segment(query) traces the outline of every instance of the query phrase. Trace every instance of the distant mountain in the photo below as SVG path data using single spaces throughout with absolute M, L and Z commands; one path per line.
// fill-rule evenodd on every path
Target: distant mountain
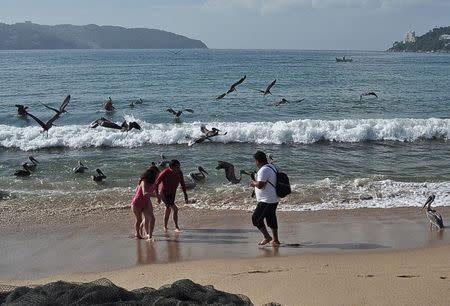
M 100 26 L 92 24 L 83 26 L 67 25 L 58 25 L 52 26 L 35 24 L 30 22 L 11 24 L 0 23 L 0 49 L 16 50 L 31 49 L 161 49 L 208 48 L 203 42 L 165 31 L 153 29 L 139 28 L 127 28 L 115 26 Z
M 450 52 L 450 39 L 448 39 L 449 36 L 444 35 L 450 35 L 450 26 L 446 27 L 435 28 L 427 33 L 419 37 L 416 37 L 416 42 L 395 42 L 391 48 L 386 51 L 401 52 Z

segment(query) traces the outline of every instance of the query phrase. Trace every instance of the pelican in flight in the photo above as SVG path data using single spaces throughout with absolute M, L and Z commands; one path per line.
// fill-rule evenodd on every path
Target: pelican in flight
M 264 96 L 268 94 L 273 94 L 270 91 L 271 88 L 275 85 L 276 81 L 276 79 L 274 80 L 269 84 L 265 90 L 257 90 L 262 93 L 263 93 L 263 97 Z
M 189 108 L 181 109 L 183 110 L 176 111 L 172 108 L 165 109 L 167 110 L 165 111 L 169 112 L 174 115 L 175 118 L 179 118 L 182 115 L 183 111 L 189 112 L 190 113 L 194 113 L 194 110 Z
M 55 113 L 53 117 L 51 118 L 45 123 L 41 120 L 35 116 L 28 112 L 27 111 L 27 115 L 28 115 L 36 121 L 43 129 L 42 133 L 43 132 L 47 132 L 48 134 L 48 130 L 55 124 L 53 124 L 60 116 L 60 114 L 59 113 Z
M 203 167 L 199 166 L 197 167 L 198 171 L 199 172 L 191 172 L 189 173 L 189 177 L 193 180 L 197 182 L 205 180 L 205 179 L 208 175 L 208 173 Z
M 176 55 L 180 54 L 183 50 L 184 49 L 181 49 L 177 51 L 167 50 L 168 51 L 173 54 Z
M 249 175 L 249 173 L 248 172 L 244 170 L 240 170 L 240 174 L 239 178 L 236 178 L 235 174 L 234 165 L 230 163 L 223 161 L 218 161 L 218 166 L 215 168 L 218 170 L 223 169 L 225 170 L 225 174 L 228 181 L 233 184 L 237 184 L 241 181 L 242 177 L 242 174 L 246 174 Z
M 362 93 L 360 96 L 360 100 L 362 100 L 363 96 L 375 96 L 373 97 L 378 98 L 377 94 L 374 92 L 365 92 L 367 93 Z
M 107 99 L 103 104 L 104 109 L 109 112 L 110 112 L 115 110 L 115 106 L 114 108 L 113 103 L 111 97 L 108 97 L 108 101 Z
M 25 117 L 27 116 L 27 111 L 25 111 L 29 108 L 28 107 L 23 105 L 17 104 L 14 106 L 17 107 L 17 112 L 18 116 Z
M 29 161 L 30 159 L 31 163 L 25 162 L 26 166 L 28 170 L 33 171 L 35 170 L 37 165 L 40 162 L 36 160 L 33 156 L 29 156 Z
M 43 106 L 49 109 L 54 111 L 56 114 L 61 115 L 61 114 L 66 112 L 65 109 L 69 102 L 70 102 L 71 96 L 69 95 L 67 95 L 63 102 L 60 106 L 59 109 L 54 108 L 47 105 L 43 103 L 41 103 Z
M 437 211 L 432 209 L 431 206 L 435 199 L 435 195 L 432 195 L 428 197 L 428 198 L 424 205 L 423 204 L 422 211 L 426 206 L 426 215 L 430 223 L 430 230 L 432 230 L 433 226 L 440 230 L 444 228 L 443 220 L 441 215 Z
M 23 169 L 18 170 L 13 174 L 18 177 L 23 177 L 30 176 L 31 174 L 31 172 L 29 168 L 29 164 L 25 163 L 22 164 Z
M 228 94 L 235 91 L 237 86 L 243 83 L 246 78 L 246 75 L 243 76 L 243 77 L 236 82 L 231 85 L 227 92 L 226 92 L 222 94 L 215 98 L 218 100 L 223 98 Z
M 97 174 L 98 175 L 93 175 L 92 177 L 93 181 L 98 182 L 102 182 L 104 178 L 105 179 L 106 179 L 106 175 L 104 175 L 104 174 L 101 170 L 97 168 L 96 170 Z
M 205 136 L 209 138 L 222 135 L 226 135 L 228 133 L 226 132 L 223 134 L 219 134 L 220 130 L 214 127 L 211 130 L 207 129 L 205 125 L 201 125 L 200 129 L 201 131 Z
M 73 168 L 73 172 L 76 173 L 84 173 L 86 169 L 87 171 L 88 169 L 88 167 L 84 166 L 84 164 L 80 161 L 79 160 L 77 166 Z
M 303 98 L 298 100 L 292 101 L 288 100 L 283 97 L 280 101 L 274 103 L 273 105 L 275 106 L 279 106 L 293 102 L 291 103 L 294 103 L 301 102 L 306 99 Z
M 103 117 L 101 118 L 96 120 L 90 124 L 90 128 L 96 128 L 100 126 L 108 128 L 117 129 L 123 131 L 129 131 L 134 128 L 140 130 L 142 130 L 141 129 L 140 125 L 136 122 L 127 122 L 126 120 L 121 124 L 123 125 L 119 125 Z

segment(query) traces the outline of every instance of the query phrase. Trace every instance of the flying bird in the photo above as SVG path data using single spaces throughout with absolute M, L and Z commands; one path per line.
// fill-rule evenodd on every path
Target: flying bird
M 181 49 L 177 51 L 167 50 L 168 51 L 173 54 L 177 55 L 183 51 L 183 49 Z
M 189 112 L 190 113 L 194 113 L 194 110 L 189 108 L 181 109 L 183 110 L 176 111 L 172 108 L 165 109 L 167 110 L 165 111 L 169 112 L 174 115 L 175 118 L 179 118 L 182 115 L 183 111 Z
M 283 97 L 280 101 L 275 102 L 273 105 L 276 106 L 280 106 L 285 104 L 292 103 L 290 102 L 295 103 L 301 102 L 306 99 L 304 98 L 298 100 L 292 101 L 288 100 Z
M 209 138 L 221 135 L 225 135 L 228 133 L 226 132 L 223 134 L 219 134 L 220 130 L 214 127 L 211 130 L 207 129 L 205 125 L 201 125 L 200 129 L 203 134 L 207 137 Z
M 60 106 L 59 109 L 54 108 L 47 105 L 43 103 L 41 103 L 43 106 L 49 109 L 54 111 L 56 114 L 61 115 L 61 114 L 66 112 L 65 109 L 69 102 L 70 102 L 71 96 L 69 95 L 67 95 L 63 102 Z
M 276 81 L 276 79 L 274 80 L 269 84 L 265 90 L 257 90 L 262 93 L 263 93 L 263 97 L 264 96 L 268 94 L 273 94 L 270 91 L 271 88 L 275 85 Z
M 218 161 L 218 166 L 215 168 L 218 170 L 223 169 L 225 170 L 225 174 L 228 181 L 233 184 L 237 184 L 240 182 L 242 178 L 242 174 L 245 174 L 249 175 L 249 173 L 248 172 L 244 170 L 240 170 L 240 175 L 238 179 L 235 175 L 234 165 L 230 163 L 223 161 Z
M 426 206 L 426 215 L 430 223 L 430 229 L 432 229 L 434 225 L 436 228 L 440 230 L 444 228 L 443 220 L 441 215 L 437 211 L 432 209 L 431 206 L 435 199 L 435 195 L 432 195 L 428 197 L 428 198 L 424 205 L 423 204 L 422 211 Z
M 129 131 L 134 128 L 140 130 L 142 130 L 141 129 L 140 125 L 136 122 L 132 121 L 133 122 L 127 122 L 126 120 L 121 124 L 123 125 L 119 125 L 103 117 L 101 118 L 96 120 L 90 124 L 90 128 L 96 128 L 100 126 L 108 128 L 117 129 L 123 131 Z
M 28 107 L 23 105 L 17 104 L 14 106 L 17 107 L 17 113 L 19 116 L 26 117 L 27 115 L 27 111 L 25 111 L 29 108 Z
M 243 83 L 246 78 L 246 75 L 243 76 L 243 77 L 236 82 L 231 85 L 227 92 L 226 92 L 222 94 L 215 98 L 218 100 L 223 98 L 228 94 L 235 91 L 237 86 Z
M 59 113 L 55 113 L 53 117 L 51 118 L 45 123 L 41 120 L 35 116 L 28 112 L 27 111 L 27 115 L 28 115 L 36 121 L 43 129 L 42 133 L 43 132 L 47 132 L 48 134 L 48 130 L 55 124 L 53 124 L 60 116 L 60 114 Z
M 362 100 L 363 96 L 375 96 L 373 97 L 378 98 L 377 94 L 374 92 L 365 92 L 367 93 L 362 93 L 360 96 L 360 100 Z

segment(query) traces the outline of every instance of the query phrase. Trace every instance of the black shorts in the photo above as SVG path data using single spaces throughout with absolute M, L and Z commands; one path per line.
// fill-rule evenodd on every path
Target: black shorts
M 252 215 L 252 222 L 255 227 L 260 228 L 264 227 L 264 219 L 266 219 L 267 226 L 273 229 L 278 229 L 277 217 L 276 216 L 276 211 L 278 204 L 279 203 L 272 203 L 258 202 L 256 207 Z
M 169 207 L 175 205 L 175 195 L 165 194 L 161 194 L 161 200 L 165 203 L 166 207 Z

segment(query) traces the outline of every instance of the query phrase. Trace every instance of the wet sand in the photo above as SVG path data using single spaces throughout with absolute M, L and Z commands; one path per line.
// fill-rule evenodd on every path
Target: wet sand
M 237 259 L 267 257 L 274 257 L 281 261 L 287 256 L 322 253 L 389 252 L 405 249 L 430 247 L 450 244 L 450 235 L 445 231 L 429 231 L 424 213 L 415 208 L 349 210 L 344 211 L 292 212 L 279 212 L 280 236 L 283 246 L 277 249 L 269 247 L 258 247 L 256 243 L 262 239 L 259 232 L 253 228 L 250 221 L 251 213 L 239 211 L 215 211 L 184 209 L 180 210 L 180 222 L 183 232 L 178 234 L 171 231 L 167 234 L 161 231 L 163 210 L 159 207 L 156 211 L 157 224 L 155 234 L 157 241 L 152 243 L 131 238 L 133 217 L 128 209 L 121 209 L 104 211 L 95 209 L 88 215 L 73 215 L 69 218 L 59 215 L 43 217 L 43 221 L 37 223 L 32 220 L 26 222 L 3 224 L 0 228 L 2 235 L 0 253 L 0 280 L 7 281 L 23 279 L 27 280 L 68 273 L 81 273 L 109 271 L 137 266 L 214 259 Z M 450 208 L 439 208 L 444 217 L 450 214 Z

